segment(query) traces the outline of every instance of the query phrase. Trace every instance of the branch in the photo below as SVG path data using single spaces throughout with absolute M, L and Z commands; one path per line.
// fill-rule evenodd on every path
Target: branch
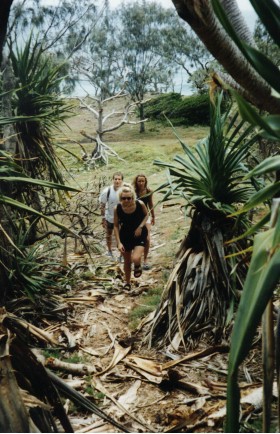
M 265 110 L 271 113 L 280 113 L 280 100 L 271 95 L 271 88 L 259 74 L 254 69 L 245 58 L 223 28 L 214 13 L 211 4 L 211 0 L 202 0 L 198 2 L 195 0 L 172 0 L 180 17 L 189 24 L 210 52 L 226 70 L 230 74 L 234 81 L 248 93 L 249 97 L 249 101 L 256 105 L 261 110 Z M 235 3 L 236 10 L 238 8 Z
M 74 375 L 87 375 L 91 374 L 96 373 L 96 368 L 92 365 L 88 365 L 80 363 L 73 363 L 65 362 L 55 358 L 51 357 L 48 357 L 45 362 L 45 366 L 53 369 L 65 371 Z
M 123 125 L 126 124 L 130 124 L 135 125 L 148 121 L 148 118 L 147 118 L 143 120 L 135 121 L 123 120 L 119 122 L 119 123 L 114 126 L 110 128 L 104 129 L 103 132 L 104 133 L 110 132 L 115 130 L 119 128 Z
M 78 97 L 78 99 L 82 105 L 82 107 L 88 108 L 87 109 L 91 112 L 92 112 L 97 119 L 98 119 L 99 115 L 99 113 L 92 107 L 85 102 L 84 101 L 82 98 Z
M 89 139 L 95 142 L 96 143 L 97 143 L 97 139 L 94 137 L 88 134 L 83 130 L 82 131 L 81 129 L 80 134 Z
M 131 113 L 132 108 L 138 105 L 143 104 L 151 99 L 148 99 L 144 101 L 138 101 L 128 104 L 125 108 L 123 112 L 116 112 L 120 114 L 123 113 L 123 119 L 117 124 L 116 125 L 109 128 L 103 130 L 102 133 L 105 133 L 113 131 L 121 127 L 122 125 L 127 124 L 135 124 L 133 125 L 139 124 L 143 122 L 145 122 L 149 119 L 147 119 L 136 121 L 130 121 L 128 118 Z M 112 115 L 117 113 L 112 112 L 111 114 L 107 115 L 103 122 L 104 123 L 106 119 L 107 119 Z
M 92 5 L 89 5 L 84 12 L 75 19 L 72 21 L 66 23 L 68 24 L 63 27 L 65 28 L 60 29 L 58 33 L 54 39 L 47 45 L 44 47 L 44 51 L 48 50 L 52 47 L 65 35 L 68 30 L 72 28 L 79 22 L 81 22 L 82 18 L 87 15 L 89 11 L 92 7 Z M 96 19 L 95 23 L 93 23 L 91 28 L 86 34 L 83 38 L 81 42 L 76 45 L 75 46 L 67 57 L 68 60 L 73 54 L 85 41 L 91 32 L 92 27 L 94 27 L 97 21 Z M 47 40 L 47 35 L 52 27 L 55 20 L 59 12 L 59 7 L 55 8 L 55 13 L 49 26 L 46 30 L 43 36 L 43 40 Z
M 120 90 L 117 94 L 107 98 L 103 100 L 103 103 L 107 102 L 113 99 L 118 98 L 129 96 L 130 95 L 126 92 L 125 92 L 124 88 Z
M 225 11 L 235 31 L 241 40 L 245 41 L 250 45 L 256 48 L 256 45 L 250 30 L 243 16 L 240 11 L 236 0 L 220 0 L 221 4 Z

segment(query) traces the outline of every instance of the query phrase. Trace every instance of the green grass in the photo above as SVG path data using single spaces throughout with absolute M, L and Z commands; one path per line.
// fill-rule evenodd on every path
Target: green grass
M 62 360 L 68 363 L 78 364 L 79 363 L 86 363 L 86 362 L 85 358 L 81 357 L 74 353 L 74 354 L 67 358 L 63 358 Z
M 94 190 L 100 179 L 105 186 L 111 183 L 112 175 L 115 171 L 123 171 L 125 182 L 131 182 L 137 174 L 144 173 L 148 178 L 149 186 L 154 190 L 166 180 L 166 170 L 153 164 L 154 160 L 161 160 L 165 162 L 171 162 L 176 154 L 182 155 L 182 148 L 171 127 L 155 121 L 145 123 L 145 133 L 139 133 L 139 125 L 125 125 L 119 129 L 105 135 L 104 140 L 118 155 L 121 159 L 110 157 L 108 165 L 89 170 L 83 162 L 60 149 L 58 151 L 59 156 L 70 171 L 73 178 L 68 177 L 67 182 L 72 185 L 76 182 L 82 187 L 88 186 Z M 159 304 L 164 283 L 170 272 L 163 267 L 166 260 L 171 264 L 179 245 L 175 240 L 181 240 L 185 234 L 186 228 L 183 220 L 180 220 L 180 214 L 177 206 L 174 210 L 174 225 L 167 223 L 165 212 L 157 208 L 156 212 L 157 220 L 156 229 L 162 226 L 165 238 L 172 241 L 168 249 L 158 258 L 163 266 L 162 286 L 158 288 L 152 289 L 138 300 L 138 305 L 131 313 L 129 319 L 129 326 L 133 329 L 138 325 L 142 318 L 155 309 Z M 66 129 L 60 137 L 56 137 L 57 142 L 64 148 L 81 158 L 81 148 L 74 140 L 80 143 L 89 155 L 94 147 L 94 143 L 87 141 L 79 134 L 80 130 L 84 130 L 94 137 L 94 119 L 91 123 L 90 114 L 85 111 L 80 111 L 78 118 L 68 123 L 73 126 L 73 130 Z M 198 126 L 184 127 L 176 127 L 176 132 L 183 142 L 189 146 L 193 146 L 199 140 L 208 135 L 210 128 Z M 154 193 L 154 200 L 155 205 L 162 197 L 161 193 Z
M 90 385 L 88 385 L 85 389 L 85 393 L 86 393 L 94 398 L 94 400 L 99 401 L 103 399 L 104 399 L 105 395 L 104 393 L 98 391 L 93 387 Z
M 139 133 L 139 125 L 126 125 L 115 131 L 105 136 L 105 141 L 119 156 L 122 160 L 110 156 L 108 165 L 88 170 L 82 160 L 78 160 L 81 156 L 81 148 L 77 143 L 73 143 L 72 139 L 80 141 L 88 154 L 90 154 L 94 147 L 94 143 L 84 142 L 78 131 L 65 130 L 65 136 L 56 137 L 57 142 L 64 148 L 76 155 L 78 159 L 59 148 L 57 150 L 59 156 L 75 179 L 72 179 L 67 175 L 68 181 L 71 185 L 77 180 L 79 185 L 84 186 L 91 182 L 91 180 L 102 178 L 106 184 L 111 181 L 112 173 L 118 170 L 124 173 L 126 182 L 131 182 L 138 173 L 144 173 L 148 176 L 150 186 L 154 189 L 165 180 L 165 170 L 154 165 L 153 162 L 156 158 L 165 161 L 172 161 L 176 154 L 182 154 L 181 147 L 170 126 L 164 126 L 159 123 L 150 121 L 145 124 L 146 130 L 144 133 Z M 191 146 L 208 134 L 208 127 L 177 127 L 176 131 L 182 140 L 187 144 Z M 83 117 L 79 116 L 81 124 L 79 130 L 84 129 L 94 136 L 94 132 L 90 131 L 90 124 L 86 122 L 83 128 Z M 67 139 L 68 136 L 71 140 Z
M 163 287 L 151 288 L 148 293 L 139 298 L 137 302 L 137 306 L 130 312 L 128 320 L 129 320 L 129 328 L 133 330 L 137 327 L 141 320 L 143 318 L 155 309 L 158 305 L 160 301 Z
M 43 350 L 43 356 L 46 358 L 52 357 L 53 358 L 60 358 L 61 354 L 60 350 L 56 349 L 48 348 L 50 349 Z

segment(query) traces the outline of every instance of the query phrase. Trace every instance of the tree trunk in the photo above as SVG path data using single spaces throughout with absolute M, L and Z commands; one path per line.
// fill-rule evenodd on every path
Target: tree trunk
M 172 0 L 177 10 L 179 16 L 190 25 L 209 51 L 225 69 L 235 82 L 230 84 L 235 88 L 246 98 L 253 104 L 261 110 L 265 110 L 272 114 L 278 114 L 280 111 L 280 100 L 271 94 L 271 88 L 249 63 L 223 28 L 214 13 L 210 0 L 202 0 L 198 2 L 195 0 Z M 247 33 L 246 28 L 243 32 L 241 19 L 237 19 L 234 25 L 235 29 L 242 38 Z M 241 14 L 235 0 L 229 0 L 233 3 L 227 12 L 232 17 L 234 9 L 237 17 Z M 229 2 L 224 0 L 224 4 Z M 245 37 L 248 42 L 248 36 Z
M 227 313 L 233 294 L 229 278 L 230 272 L 230 267 L 225 258 L 224 245 L 224 232 L 230 230 L 225 226 L 227 221 L 214 220 L 196 211 L 192 220 L 191 227 L 179 250 L 177 257 L 177 262 L 170 276 L 162 296 L 160 305 L 154 313 L 153 318 L 149 318 L 145 340 L 151 346 L 157 346 L 161 348 L 168 346 L 170 350 L 178 350 L 180 346 L 187 348 L 195 348 L 202 339 L 212 343 L 218 343 L 224 335 Z
M 13 0 L 3 0 L 1 1 L 0 20 L 0 66 L 2 63 L 3 49 L 5 42 L 9 17 L 11 6 L 13 2 Z
M 145 119 L 144 116 L 144 106 L 141 102 L 139 105 L 139 109 L 140 121 L 143 121 Z M 145 124 L 146 123 L 142 122 L 140 123 L 140 127 L 139 131 L 140 133 L 144 133 L 145 131 Z
M 12 268 L 12 256 L 14 249 L 12 243 L 15 238 L 10 218 L 14 211 L 8 206 L 0 205 L 0 279 L 1 283 L 0 292 L 0 304 L 3 305 L 8 296 L 7 291 L 9 279 L 8 277 Z M 15 85 L 14 81 L 14 77 L 11 65 L 9 61 L 6 59 L 2 63 L 1 67 L 3 80 L 2 81 L 2 92 L 7 94 L 2 97 L 2 109 L 1 116 L 8 118 L 12 116 L 11 95 L 10 91 L 14 89 Z M 12 124 L 3 126 L 2 144 L 0 144 L 0 150 L 8 151 L 12 156 L 15 153 L 17 140 L 16 139 L 15 131 Z M 13 187 L 12 183 L 1 183 L 0 190 L 0 194 L 6 195 L 12 198 L 13 191 Z M 3 43 L 3 29 L 0 23 L 0 44 Z M 1 15 L 0 22 L 1 24 L 3 22 L 4 16 Z M 8 8 L 8 3 L 11 5 L 12 1 L 9 2 L 4 2 Z M 7 13 L 7 8 L 3 14 Z M 2 45 L 1 47 L 1 54 L 2 52 Z
M 12 111 L 12 102 L 11 104 L 12 96 L 12 91 L 15 87 L 15 79 L 11 63 L 7 58 L 3 61 L 2 68 L 3 74 L 2 72 L 3 82 L 2 80 L 3 92 L 4 94 L 2 98 L 2 113 L 1 113 L 3 117 L 11 118 L 13 114 Z M 17 144 L 16 133 L 12 123 L 3 127 L 3 144 L 0 143 L 0 150 L 1 148 L 12 154 L 15 154 Z

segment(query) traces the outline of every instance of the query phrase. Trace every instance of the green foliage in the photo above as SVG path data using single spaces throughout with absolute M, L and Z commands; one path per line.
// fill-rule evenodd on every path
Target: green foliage
M 250 240 L 246 239 L 239 243 L 226 241 L 243 232 L 249 226 L 247 216 L 241 219 L 228 216 L 249 198 L 255 190 L 251 181 L 244 181 L 243 177 L 249 170 L 247 160 L 251 149 L 257 139 L 253 127 L 246 125 L 236 114 L 232 114 L 230 108 L 223 115 L 222 110 L 223 93 L 217 93 L 211 99 L 210 118 L 210 133 L 205 139 L 199 140 L 195 147 L 185 144 L 176 133 L 185 156 L 176 155 L 174 159 L 175 163 L 166 163 L 156 160 L 155 165 L 168 168 L 167 181 L 157 189 L 164 194 L 162 202 L 179 197 L 191 221 L 189 230 L 181 245 L 177 255 L 178 261 L 169 279 L 160 305 L 155 314 L 149 337 L 150 342 L 167 345 L 172 342 L 178 349 L 181 344 L 186 347 L 195 346 L 202 338 L 212 342 L 219 342 L 223 335 L 227 321 L 232 314 L 232 308 L 236 299 L 236 291 L 240 290 L 247 270 L 246 255 L 250 246 Z M 241 252 L 241 256 L 237 257 L 237 252 Z M 208 300 L 212 300 L 210 308 Z
M 61 285 L 62 269 L 60 261 L 50 260 L 51 251 L 58 247 L 55 245 L 50 245 L 50 243 L 40 244 L 39 243 L 30 247 L 25 247 L 24 236 L 19 236 L 19 239 L 15 242 L 18 248 L 14 250 L 12 265 L 9 276 L 12 288 L 17 289 L 18 293 L 22 292 L 33 302 L 39 302 L 40 298 L 56 288 L 57 290 Z M 59 271 L 54 271 L 56 269 Z
M 146 116 L 150 119 L 164 119 L 163 114 L 164 112 L 168 118 L 171 112 L 182 100 L 182 96 L 178 93 L 168 93 L 153 98 L 144 104 Z
M 178 125 L 183 125 L 187 126 L 196 125 L 210 125 L 209 102 L 209 94 L 203 94 L 201 95 L 195 95 L 183 98 L 181 102 L 172 110 L 170 114 L 170 118 L 175 126 Z
M 24 169 L 20 165 L 16 163 L 13 157 L 7 152 L 0 150 L 0 179 L 1 183 L 0 192 L 0 204 L 3 206 L 9 206 L 14 209 L 19 210 L 22 214 L 26 212 L 35 216 L 44 218 L 54 225 L 72 233 L 67 227 L 51 217 L 45 216 L 40 212 L 29 206 L 22 200 L 13 199 L 9 194 L 13 184 L 18 185 L 25 185 L 29 190 L 31 185 L 39 187 L 50 188 L 55 190 L 74 191 L 80 191 L 75 188 L 68 186 L 47 181 L 33 178 L 26 176 Z M 10 213 L 9 218 L 13 217 Z M 10 123 L 12 123 L 12 119 L 10 119 Z M 18 234 L 18 226 L 16 232 Z
M 239 38 L 232 26 L 218 0 L 212 0 L 214 9 L 224 28 L 246 58 L 272 89 L 272 92 L 278 99 L 280 90 L 279 71 L 278 67 L 267 57 L 262 53 L 256 49 L 251 47 Z M 275 138 L 279 140 L 280 136 L 280 118 L 279 114 L 267 115 L 262 116 L 243 98 L 237 92 L 233 92 L 238 104 L 241 116 L 245 120 L 258 127 L 263 131 L 263 135 L 267 138 L 274 140 Z M 259 16 L 261 20 L 266 26 L 267 30 L 279 46 L 279 6 L 271 0 L 264 2 L 257 0 L 251 0 L 252 4 Z M 271 19 L 268 21 L 268 16 Z
M 104 399 L 105 395 L 104 393 L 100 392 L 96 389 L 90 384 L 91 383 L 91 379 L 90 376 L 87 380 L 89 383 L 89 385 L 85 388 L 85 392 L 89 395 L 92 396 L 95 401 L 100 401 Z
M 62 360 L 68 363 L 72 363 L 75 364 L 84 363 L 85 361 L 82 357 L 77 354 L 74 354 L 69 357 L 62 358 L 64 359 Z
M 229 363 L 227 391 L 227 409 L 226 432 L 238 432 L 240 428 L 239 423 L 240 391 L 238 385 L 238 368 L 250 350 L 254 335 L 270 299 L 279 282 L 280 256 L 279 242 L 280 222 L 279 199 L 272 202 L 274 206 L 272 211 L 271 228 L 267 231 L 256 235 L 254 242 L 253 254 L 246 279 L 235 321 L 229 358 Z M 212 0 L 214 10 L 225 30 L 244 56 L 267 84 L 275 100 L 274 105 L 278 102 L 280 89 L 279 70 L 275 63 L 279 62 L 279 56 L 272 56 L 274 63 L 260 51 L 250 46 L 241 38 L 237 35 L 219 1 Z M 274 140 L 280 140 L 280 116 L 275 109 L 271 106 L 272 115 L 261 115 L 246 101 L 234 91 L 242 118 L 258 128 L 264 137 Z M 266 35 L 270 35 L 279 49 L 279 25 L 280 9 L 276 2 L 272 0 L 263 1 L 259 0 L 250 0 L 261 22 L 264 26 Z M 260 203 L 273 197 L 279 197 L 280 184 L 279 181 L 267 186 L 259 191 L 246 203 L 241 212 L 247 211 Z M 268 390 L 269 376 L 274 374 L 271 370 L 268 376 L 264 370 L 263 417 L 263 432 L 269 432 L 269 409 L 271 403 L 272 393 Z M 247 176 L 251 176 L 263 174 L 276 170 L 279 176 L 279 158 L 277 157 L 263 162 Z M 263 357 L 265 367 L 268 357 L 264 350 Z M 270 348 L 272 354 L 275 348 Z
M 196 95 L 184 97 L 177 93 L 169 93 L 157 97 L 145 103 L 145 113 L 148 119 L 165 121 L 166 116 L 172 123 L 175 126 L 210 125 L 209 100 L 209 94 Z M 222 107 L 222 111 L 225 111 L 227 103 L 223 100 Z
M 252 343 L 256 328 L 260 322 L 262 315 L 273 292 L 279 281 L 280 257 L 280 212 L 278 207 L 276 214 L 276 222 L 274 227 L 267 231 L 259 234 L 255 237 L 253 254 L 249 269 L 244 286 L 236 318 L 231 341 L 231 348 L 229 358 L 228 381 L 227 402 L 227 432 L 237 432 L 239 427 L 239 403 L 240 397 L 238 385 L 238 367 L 245 358 Z
M 73 115 L 73 105 L 58 97 L 59 85 L 63 78 L 60 73 L 60 69 L 62 65 L 55 65 L 51 57 L 45 54 L 42 47 L 30 36 L 25 46 L 21 49 L 18 47 L 10 52 L 15 78 L 19 86 L 14 90 L 12 102 L 13 115 L 18 118 L 14 122 L 20 143 L 19 148 L 19 156 L 23 159 L 20 163 L 24 166 L 26 171 L 34 177 L 41 178 L 46 178 L 56 182 L 63 183 L 63 178 L 59 170 L 57 158 L 52 145 L 51 140 L 53 132 L 66 118 Z
M 59 359 L 61 355 L 61 354 L 60 350 L 53 348 L 47 348 L 49 349 L 44 349 L 42 352 L 43 356 L 46 358 L 52 357 L 53 358 Z
M 162 30 L 168 22 L 171 12 L 154 1 L 147 2 L 143 0 L 133 2 L 133 4 L 127 3 L 123 3 L 119 9 L 117 14 L 118 22 L 116 31 L 118 43 L 117 55 L 121 60 L 122 68 L 122 72 L 127 71 L 125 78 L 125 87 L 134 101 L 142 100 L 147 92 L 151 90 L 159 90 L 168 86 L 172 80 L 173 72 L 170 64 L 170 60 L 164 57 L 164 52 Z
M 230 109 L 223 116 L 221 112 L 223 93 L 217 97 L 215 105 L 211 104 L 211 124 L 209 136 L 203 140 L 199 141 L 194 150 L 187 145 L 177 136 L 185 153 L 185 158 L 177 155 L 174 159 L 180 166 L 155 160 L 154 164 L 167 167 L 169 172 L 168 181 L 165 185 L 164 200 L 172 196 L 181 196 L 186 202 L 186 207 L 194 207 L 199 210 L 217 211 L 226 214 L 233 212 L 233 204 L 243 203 L 251 196 L 253 189 L 251 182 L 244 181 L 241 173 L 247 170 L 244 164 L 251 148 L 257 139 L 257 135 L 252 135 L 253 127 L 246 127 L 243 121 L 237 123 L 237 114 L 230 121 Z
M 279 66 L 280 62 L 280 51 L 278 46 L 273 40 L 273 39 L 261 22 L 258 18 L 256 24 L 254 32 L 254 38 L 257 44 L 259 50 L 266 56 L 273 60 L 274 63 Z
M 148 293 L 144 295 L 139 299 L 138 306 L 133 309 L 130 313 L 129 317 L 130 327 L 133 329 L 135 329 L 139 323 L 142 318 L 143 318 L 155 309 L 158 305 L 160 301 L 161 296 L 162 288 L 152 288 Z

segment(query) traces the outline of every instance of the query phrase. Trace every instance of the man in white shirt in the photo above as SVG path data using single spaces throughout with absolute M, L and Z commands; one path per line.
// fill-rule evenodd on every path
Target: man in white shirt
M 115 206 L 119 203 L 119 199 L 118 190 L 122 186 L 123 180 L 123 174 L 120 172 L 115 172 L 112 178 L 113 182 L 111 186 L 105 188 L 101 193 L 99 198 L 102 220 L 102 224 L 106 232 L 106 242 L 108 250 L 107 255 L 113 259 L 112 246 L 112 235 L 114 227 L 114 210 Z

